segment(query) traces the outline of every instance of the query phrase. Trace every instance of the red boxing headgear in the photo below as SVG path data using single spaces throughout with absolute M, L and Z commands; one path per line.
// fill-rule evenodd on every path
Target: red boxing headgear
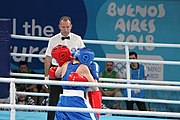
M 72 60 L 70 59 L 71 57 L 71 53 L 68 47 L 64 45 L 59 45 L 55 47 L 54 47 L 51 52 L 52 57 L 56 60 L 59 65 L 61 66 L 66 62 L 69 60 Z

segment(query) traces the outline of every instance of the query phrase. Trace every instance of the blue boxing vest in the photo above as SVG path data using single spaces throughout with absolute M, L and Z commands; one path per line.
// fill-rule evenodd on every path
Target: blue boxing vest
M 66 73 L 65 74 L 62 78 L 62 81 L 68 81 L 68 78 L 71 73 L 72 72 L 76 72 L 77 68 L 81 65 L 79 64 L 73 64 L 73 62 L 70 62 L 67 67 Z M 63 86 L 62 85 L 63 89 L 76 90 L 81 90 L 86 91 L 86 87 L 82 86 Z

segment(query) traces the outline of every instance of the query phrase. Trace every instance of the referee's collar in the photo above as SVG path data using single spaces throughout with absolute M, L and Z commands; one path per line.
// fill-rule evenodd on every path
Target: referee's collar
M 60 37 L 65 37 L 69 36 L 71 41 L 72 35 L 71 31 L 67 36 L 63 36 L 60 32 Z

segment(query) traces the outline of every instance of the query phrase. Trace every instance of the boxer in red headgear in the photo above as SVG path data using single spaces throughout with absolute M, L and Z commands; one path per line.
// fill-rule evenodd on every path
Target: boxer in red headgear
M 52 50 L 51 54 L 53 58 L 55 58 L 60 67 L 61 67 L 65 62 L 70 61 L 74 58 L 71 56 L 71 53 L 68 47 L 64 45 L 59 45 L 55 47 L 52 49 Z
M 60 67 L 66 62 L 68 61 L 72 61 L 73 59 L 73 58 L 70 51 L 67 47 L 68 46 L 63 45 L 59 45 L 53 48 L 51 53 L 52 57 L 56 60 Z M 49 76 L 51 79 L 55 79 L 56 78 L 60 76 L 56 76 L 55 73 L 58 67 L 51 67 L 49 71 Z

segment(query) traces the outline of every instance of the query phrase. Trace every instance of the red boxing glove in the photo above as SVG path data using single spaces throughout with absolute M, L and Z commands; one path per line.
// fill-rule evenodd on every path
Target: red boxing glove
M 71 73 L 68 78 L 68 81 L 81 82 L 88 82 L 88 81 L 85 77 L 81 75 L 76 72 L 71 72 Z
M 102 95 L 100 91 L 101 90 L 97 91 L 88 91 L 89 104 L 90 103 L 92 107 L 93 108 L 101 109 L 102 103 Z M 100 118 L 100 113 L 96 113 L 96 114 L 98 118 L 99 120 Z
M 57 78 L 56 77 L 55 73 L 58 67 L 51 67 L 49 70 L 49 78 L 53 79 Z

